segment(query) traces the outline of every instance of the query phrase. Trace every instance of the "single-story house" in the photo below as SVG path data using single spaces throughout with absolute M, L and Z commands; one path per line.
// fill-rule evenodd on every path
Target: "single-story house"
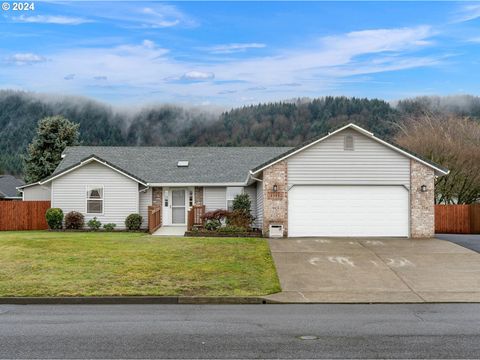
M 25 184 L 22 180 L 21 180 L 11 175 L 0 175 L 0 200 L 22 200 L 22 195 L 16 188 Z
M 124 228 L 125 217 L 131 213 L 139 213 L 147 220 L 148 206 L 155 206 L 161 212 L 161 227 L 175 226 L 186 227 L 188 210 L 195 205 L 205 205 L 206 211 L 230 208 L 234 197 L 240 193 L 249 193 L 256 225 L 267 237 L 271 228 L 290 237 L 317 236 L 362 236 L 431 237 L 434 233 L 434 177 L 448 174 L 448 170 L 378 137 L 357 125 L 349 124 L 322 137 L 295 148 L 281 147 L 110 147 L 78 146 L 66 148 L 61 162 L 52 175 L 38 182 L 20 187 L 24 200 L 50 200 L 52 207 L 60 207 L 65 213 L 74 210 L 84 213 L 87 220 L 95 216 L 103 223 L 116 223 L 118 228 Z

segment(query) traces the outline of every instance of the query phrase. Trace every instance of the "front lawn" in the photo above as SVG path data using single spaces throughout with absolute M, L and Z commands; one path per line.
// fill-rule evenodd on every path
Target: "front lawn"
M 48 296 L 183 295 L 210 296 L 225 295 L 248 296 L 263 295 L 281 291 L 266 239 L 253 238 L 193 238 L 157 237 L 139 233 L 99 233 L 30 231 L 26 232 L 0 232 L 0 296 Z

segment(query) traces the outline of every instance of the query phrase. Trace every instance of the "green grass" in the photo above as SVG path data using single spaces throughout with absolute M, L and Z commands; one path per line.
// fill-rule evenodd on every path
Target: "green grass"
M 192 238 L 156 237 L 140 233 L 99 233 L 31 231 L 27 232 L 0 232 L 0 296 L 92 296 L 143 295 L 248 296 L 263 295 L 280 291 L 280 287 L 266 239 L 250 238 Z

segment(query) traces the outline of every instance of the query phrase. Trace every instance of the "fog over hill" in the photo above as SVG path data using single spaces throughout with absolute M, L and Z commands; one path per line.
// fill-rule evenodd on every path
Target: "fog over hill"
M 132 145 L 191 146 L 202 145 L 247 146 L 262 145 L 293 146 L 349 122 L 354 122 L 386 138 L 391 138 L 397 130 L 397 125 L 407 117 L 424 111 L 437 112 L 449 112 L 480 119 L 480 97 L 468 95 L 448 96 L 444 97 L 432 96 L 400 100 L 392 104 L 379 99 L 367 99 L 340 97 L 324 97 L 316 99 L 302 99 L 246 106 L 222 112 L 217 108 L 185 107 L 169 104 L 150 105 L 135 109 L 116 108 L 87 98 L 47 95 L 0 89 L 0 171 L 20 175 L 22 171 L 22 158 L 28 144 L 34 135 L 38 120 L 48 115 L 63 115 L 73 121 L 80 124 L 80 138 L 83 145 Z

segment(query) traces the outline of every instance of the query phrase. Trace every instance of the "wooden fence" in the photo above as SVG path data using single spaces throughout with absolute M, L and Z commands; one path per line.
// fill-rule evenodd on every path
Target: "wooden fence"
M 473 234 L 480 233 L 480 204 L 475 204 L 473 205 L 435 205 L 435 233 L 441 233 Z
M 161 211 L 161 207 L 159 206 L 148 206 L 148 229 L 150 234 L 154 232 L 159 228 L 160 228 L 162 222 Z
M 45 218 L 45 213 L 51 206 L 50 201 L 0 201 L 0 231 L 15 230 L 42 230 L 49 229 Z
M 205 213 L 205 205 L 194 205 L 188 212 L 188 216 L 187 227 L 188 231 L 191 231 L 193 227 L 201 227 L 204 225 L 204 221 L 203 216 Z

